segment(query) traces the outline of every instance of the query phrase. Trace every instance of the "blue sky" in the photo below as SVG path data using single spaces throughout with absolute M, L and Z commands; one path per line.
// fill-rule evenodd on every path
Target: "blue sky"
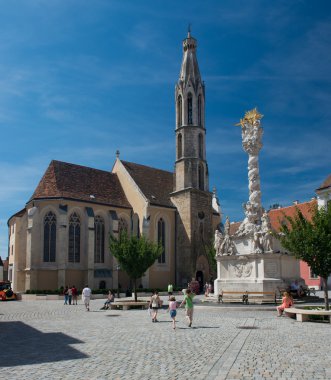
M 260 155 L 262 202 L 266 208 L 275 203 L 285 206 L 296 200 L 305 201 L 314 196 L 314 191 L 330 172 L 331 122 L 331 1 L 282 0 L 163 1 L 39 0 L 1 2 L 0 23 L 0 179 L 0 256 L 7 257 L 7 219 L 22 208 L 33 192 L 50 161 L 55 159 L 111 171 L 116 149 L 120 149 L 121 159 L 173 171 L 175 155 L 175 134 L 174 85 L 178 78 L 182 56 L 182 40 L 186 37 L 188 22 L 192 25 L 192 34 L 198 41 L 198 62 L 206 87 L 207 158 L 210 172 L 210 188 L 216 186 L 224 214 L 234 222 L 243 218 L 241 204 L 248 200 L 247 177 L 247 156 L 241 146 L 240 128 L 234 126 L 247 110 L 256 106 L 263 115 L 264 145 Z

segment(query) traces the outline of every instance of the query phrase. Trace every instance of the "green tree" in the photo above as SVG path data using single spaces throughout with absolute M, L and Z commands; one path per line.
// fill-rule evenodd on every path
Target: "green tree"
M 314 273 L 321 277 L 324 293 L 325 305 L 325 309 L 329 310 L 327 279 L 331 271 L 331 207 L 324 209 L 316 205 L 311 208 L 311 220 L 306 219 L 303 215 L 301 211 L 297 208 L 295 217 L 285 216 L 286 223 L 283 223 L 280 229 L 280 233 L 278 236 L 281 242 L 282 246 L 297 258 L 306 262 Z
M 214 247 L 214 239 L 212 239 L 210 243 L 205 245 L 205 250 L 209 266 L 210 270 L 211 273 L 214 278 L 217 273 L 217 266 L 216 255 L 216 251 Z
M 135 301 L 137 301 L 137 292 L 136 281 L 143 276 L 145 272 L 155 261 L 161 254 L 163 250 L 162 244 L 156 244 L 148 240 L 143 235 L 139 237 L 134 236 L 130 237 L 128 236 L 126 231 L 122 231 L 117 239 L 110 235 L 110 251 L 118 261 L 121 267 L 128 275 L 133 282 L 133 288 L 135 297 Z

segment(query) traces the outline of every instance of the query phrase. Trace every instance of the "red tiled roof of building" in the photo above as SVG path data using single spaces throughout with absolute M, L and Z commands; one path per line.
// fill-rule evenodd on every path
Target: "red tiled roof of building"
M 234 222 L 230 224 L 230 234 L 231 236 L 235 234 L 239 228 L 242 222 Z
M 167 171 L 154 168 L 142 165 L 120 160 L 124 166 L 136 183 L 142 192 L 151 204 L 168 207 L 174 207 L 170 199 L 170 194 L 173 190 L 173 173 Z
M 116 174 L 110 172 L 73 164 L 53 160 L 50 164 L 29 201 L 37 199 L 62 198 L 71 199 L 115 206 L 128 208 L 132 208 L 126 197 Z
M 325 189 L 331 187 L 331 173 L 320 186 L 317 190 L 316 188 L 316 191 Z
M 284 219 L 284 214 L 287 216 L 293 217 L 295 216 L 298 209 L 302 212 L 303 216 L 309 220 L 311 219 L 311 214 L 312 208 L 317 204 L 316 200 L 311 200 L 311 201 L 300 203 L 286 207 L 275 209 L 271 209 L 268 213 L 272 228 L 277 231 L 279 230 L 281 223 Z

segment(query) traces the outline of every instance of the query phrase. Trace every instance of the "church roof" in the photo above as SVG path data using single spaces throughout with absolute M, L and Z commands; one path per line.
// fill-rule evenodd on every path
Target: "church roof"
M 50 164 L 29 201 L 39 199 L 64 198 L 90 202 L 99 204 L 103 204 L 121 207 L 132 208 L 126 197 L 116 174 L 110 172 L 87 167 L 53 160 Z
M 174 207 L 174 206 L 170 199 L 170 193 L 173 192 L 173 173 L 167 171 L 154 168 L 142 165 L 120 160 L 144 195 L 152 205 L 155 205 L 169 207 Z
M 331 187 L 331 173 L 320 186 L 317 190 L 316 188 L 316 191 L 321 190 L 323 190 L 327 188 Z

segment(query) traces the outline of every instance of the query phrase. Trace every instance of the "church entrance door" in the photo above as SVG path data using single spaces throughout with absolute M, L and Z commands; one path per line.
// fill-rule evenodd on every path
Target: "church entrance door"
M 202 292 L 203 292 L 204 283 L 203 272 L 201 271 L 197 271 L 196 274 L 196 279 L 199 283 L 200 294 Z

